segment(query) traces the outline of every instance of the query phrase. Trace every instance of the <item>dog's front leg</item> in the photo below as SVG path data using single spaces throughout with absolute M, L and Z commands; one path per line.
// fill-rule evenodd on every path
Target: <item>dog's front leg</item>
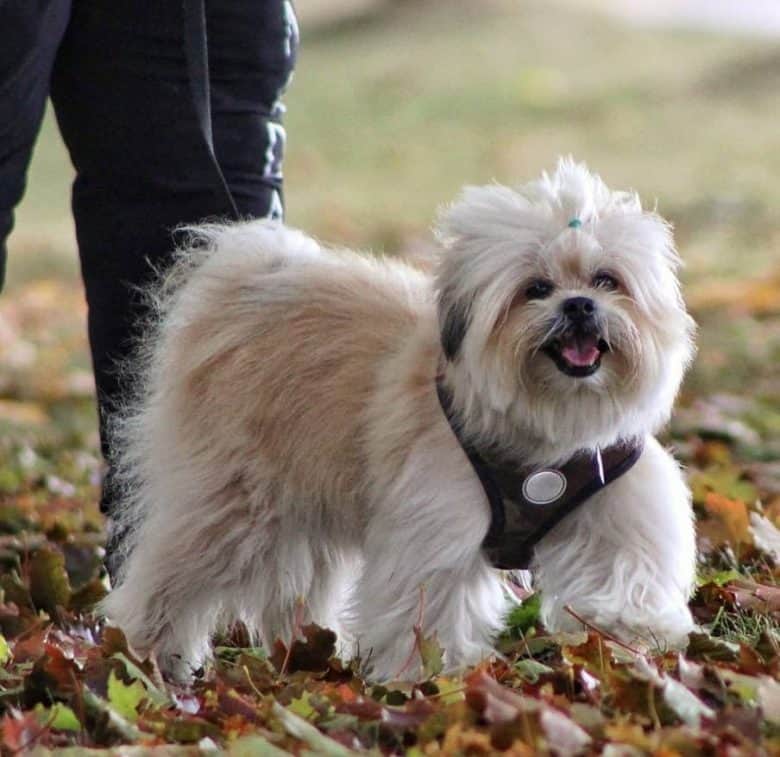
M 481 552 L 481 543 L 488 526 L 488 509 L 478 482 L 466 464 L 456 468 L 445 459 L 437 460 L 437 451 L 429 450 L 413 452 L 400 477 L 388 487 L 384 496 L 374 503 L 364 539 L 365 567 L 354 593 L 349 614 L 349 625 L 365 668 L 373 680 L 416 680 L 420 675 L 421 659 L 418 638 L 435 635 L 444 651 L 445 666 L 450 670 L 476 662 L 492 653 L 492 639 L 502 626 L 507 606 L 500 576 L 487 562 Z
M 649 438 L 640 459 L 630 471 L 612 483 L 560 523 L 537 547 L 534 572 L 535 582 L 542 594 L 542 619 L 553 630 L 571 629 L 580 625 L 567 608 L 596 626 L 612 632 L 625 640 L 642 640 L 650 645 L 677 646 L 684 643 L 693 623 L 687 602 L 693 587 L 695 570 L 695 533 L 689 493 L 677 463 L 653 438 Z

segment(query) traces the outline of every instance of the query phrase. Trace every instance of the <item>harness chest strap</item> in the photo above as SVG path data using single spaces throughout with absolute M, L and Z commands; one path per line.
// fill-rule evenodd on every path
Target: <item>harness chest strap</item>
M 455 436 L 468 458 L 484 489 L 491 511 L 491 522 L 483 543 L 485 554 L 494 566 L 501 569 L 525 569 L 530 566 L 536 544 L 556 525 L 589 498 L 628 471 L 641 456 L 644 444 L 641 439 L 628 440 L 601 450 L 579 452 L 558 468 L 509 466 L 485 460 L 464 438 L 452 404 L 452 395 L 438 376 L 435 388 L 444 414 Z

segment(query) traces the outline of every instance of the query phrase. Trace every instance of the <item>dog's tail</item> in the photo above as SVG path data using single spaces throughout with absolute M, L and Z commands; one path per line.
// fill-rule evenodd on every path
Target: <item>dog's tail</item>
M 194 270 L 212 264 L 226 270 L 235 264 L 242 265 L 251 264 L 254 270 L 266 267 L 270 271 L 290 264 L 319 258 L 323 250 L 315 240 L 299 231 L 286 227 L 279 220 L 257 219 L 252 221 L 226 224 L 222 223 L 209 223 L 178 227 L 177 232 L 183 240 L 174 255 L 174 262 L 170 267 L 157 272 L 156 281 L 144 294 L 153 312 L 154 317 L 157 322 L 174 300 L 174 295 L 191 276 Z

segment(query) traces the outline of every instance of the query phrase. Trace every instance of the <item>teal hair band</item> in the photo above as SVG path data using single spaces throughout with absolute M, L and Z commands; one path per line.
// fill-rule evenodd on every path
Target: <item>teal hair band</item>
M 568 224 L 568 228 L 579 229 L 582 225 L 582 221 L 578 218 L 575 217 L 570 220 Z

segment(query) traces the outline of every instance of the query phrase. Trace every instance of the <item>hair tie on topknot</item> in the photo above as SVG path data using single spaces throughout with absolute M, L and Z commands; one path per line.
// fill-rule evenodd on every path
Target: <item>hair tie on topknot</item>
M 582 221 L 578 218 L 575 217 L 570 220 L 567 225 L 570 228 L 577 229 L 581 228 L 582 224 Z

